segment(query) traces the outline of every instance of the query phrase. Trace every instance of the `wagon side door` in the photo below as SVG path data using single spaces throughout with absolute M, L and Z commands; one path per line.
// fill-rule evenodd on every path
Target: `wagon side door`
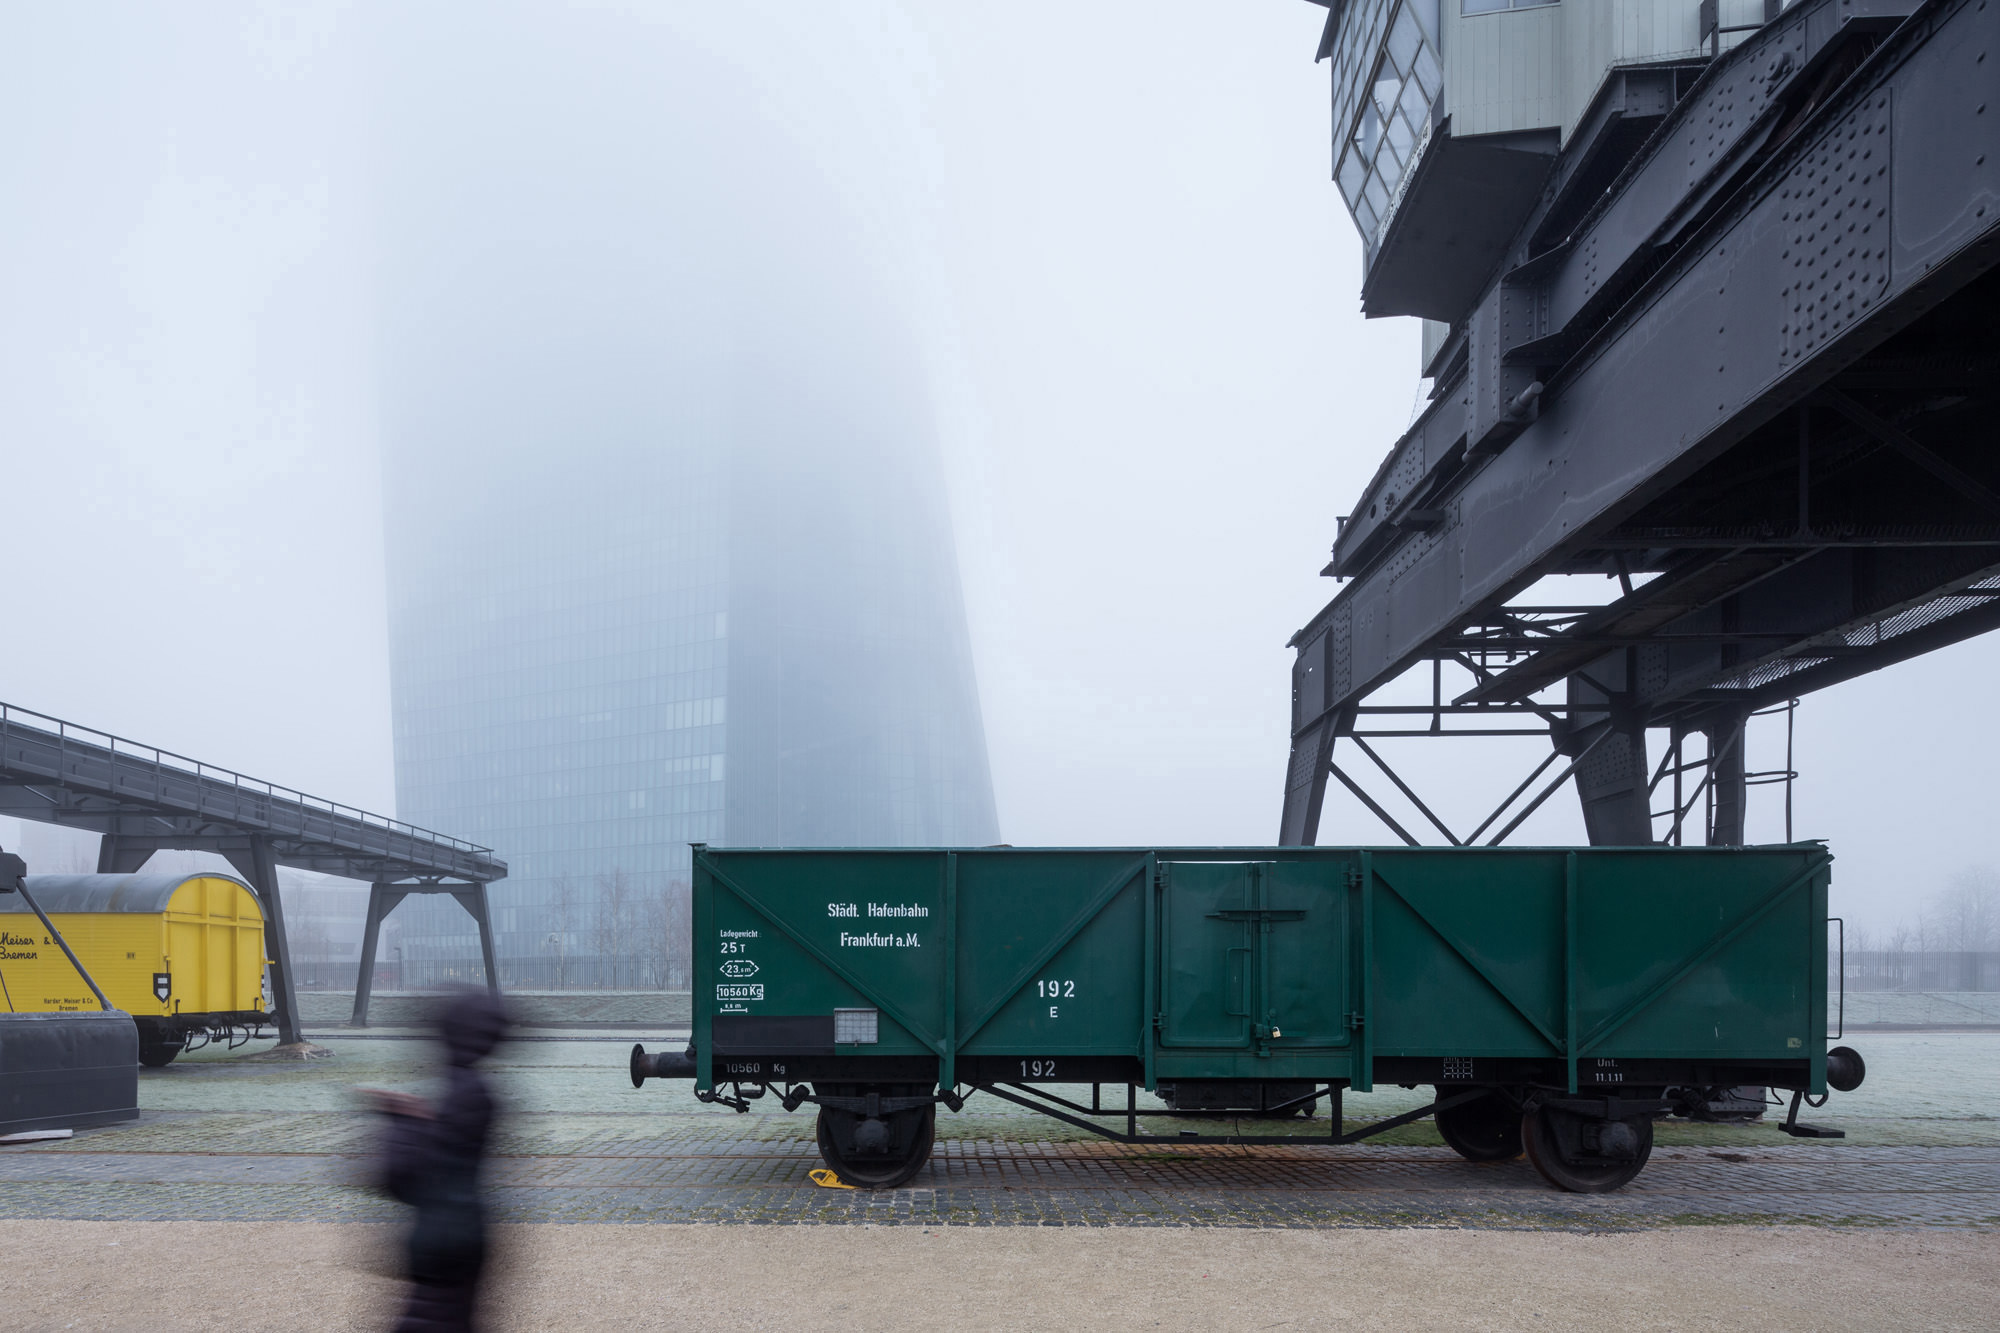
M 1164 862 L 1160 865 L 1158 922 L 1159 1036 L 1162 1046 L 1267 1051 L 1346 1046 L 1349 1041 L 1348 895 L 1344 867 L 1335 862 Z

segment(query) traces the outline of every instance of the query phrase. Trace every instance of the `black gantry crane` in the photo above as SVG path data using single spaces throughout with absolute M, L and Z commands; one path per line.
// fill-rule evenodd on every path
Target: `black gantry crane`
M 1388 810 L 1386 780 L 1448 843 L 1498 842 L 1572 780 L 1592 844 L 1744 840 L 1746 719 L 1818 690 L 2000 626 L 2000 453 L 1992 445 L 2000 371 L 2000 7 L 1981 0 L 1800 0 L 1736 6 L 1689 0 L 1685 34 L 1622 52 L 1588 18 L 1634 0 L 1536 5 L 1478 0 L 1338 0 L 1319 53 L 1334 60 L 1336 179 L 1364 236 L 1366 313 L 1423 316 L 1429 400 L 1339 525 L 1327 573 L 1345 586 L 1295 637 L 1291 760 L 1285 784 L 1281 843 L 1314 843 L 1329 778 L 1346 787 L 1408 843 L 1419 837 Z M 1545 736 L 1547 756 L 1477 828 L 1450 828 L 1381 754 L 1380 736 L 1486 737 Z M 1491 71 L 1511 60 L 1594 74 L 1573 102 L 1493 101 Z M 1535 591 L 1547 576 L 1585 573 L 1617 581 L 1608 604 L 1549 603 Z

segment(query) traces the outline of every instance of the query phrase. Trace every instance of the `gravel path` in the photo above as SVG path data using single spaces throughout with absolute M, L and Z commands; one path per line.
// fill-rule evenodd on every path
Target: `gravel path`
M 507 1228 L 491 1326 L 497 1330 L 979 1327 L 1463 1329 L 1606 1330 L 1992 1328 L 2000 1292 L 1993 1237 L 1976 1233 L 1727 1227 L 1607 1235 L 1447 1231 L 1090 1230 L 541 1225 Z M 171 1330 L 219 1327 L 330 1330 L 386 1327 L 396 1285 L 381 1274 L 388 1228 L 313 1224 L 0 1222 L 0 1302 L 8 1329 Z

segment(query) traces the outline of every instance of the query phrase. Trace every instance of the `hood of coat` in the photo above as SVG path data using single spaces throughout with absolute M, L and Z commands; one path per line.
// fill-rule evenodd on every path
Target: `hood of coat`
M 453 1066 L 468 1066 L 490 1054 L 506 1034 L 508 1020 L 499 998 L 484 988 L 467 988 L 449 996 L 439 1010 L 438 1031 Z

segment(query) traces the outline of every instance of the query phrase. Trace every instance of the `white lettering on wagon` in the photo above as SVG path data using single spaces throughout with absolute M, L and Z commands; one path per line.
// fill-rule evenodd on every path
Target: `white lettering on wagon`
M 844 931 L 840 933 L 840 944 L 844 947 L 875 948 L 921 948 L 920 940 L 915 932 L 902 933 L 894 932 L 871 932 L 863 934 L 855 934 Z
M 765 988 L 762 983 L 744 984 L 717 983 L 716 996 L 717 1001 L 739 1000 L 751 1000 L 760 1001 L 765 998 Z
M 873 917 L 912 917 L 927 918 L 930 914 L 929 908 L 921 904 L 886 904 L 870 902 L 868 906 L 868 916 Z

